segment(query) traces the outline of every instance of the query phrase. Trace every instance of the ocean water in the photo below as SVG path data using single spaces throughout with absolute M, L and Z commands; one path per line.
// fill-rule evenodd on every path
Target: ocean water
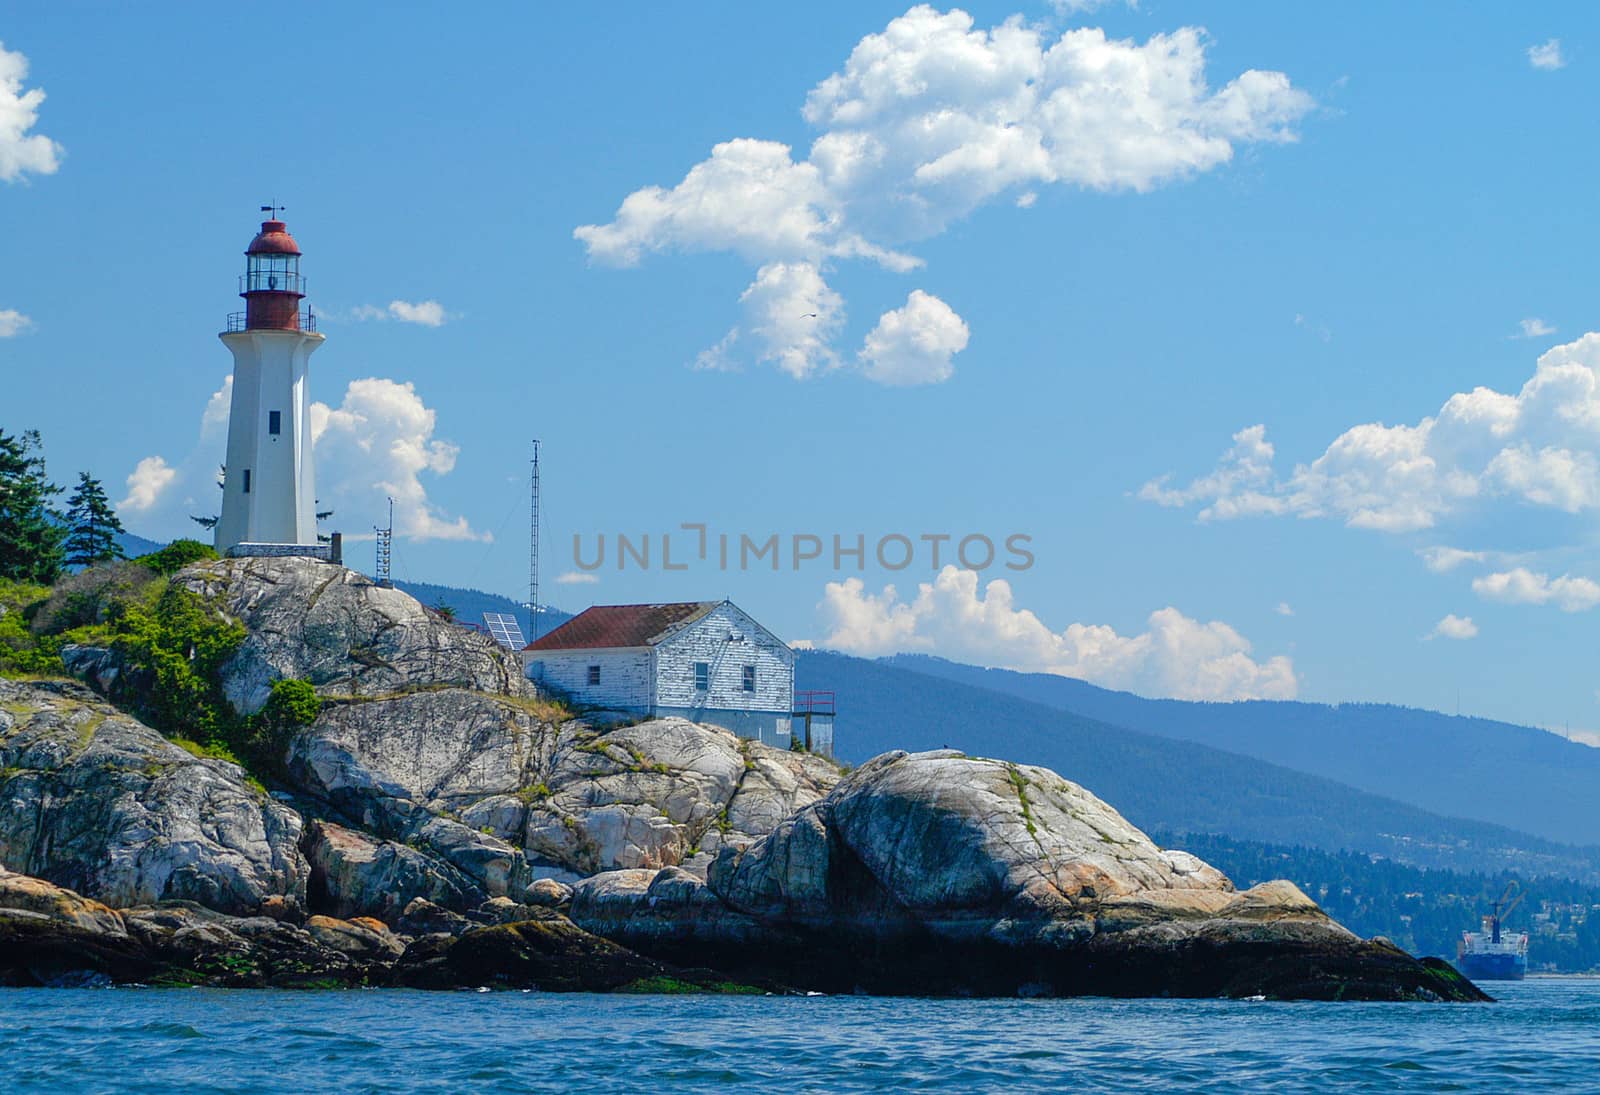
M 85 1092 L 382 1092 L 733 1091 L 815 1092 L 1087 1090 L 1122 1091 L 1445 1091 L 1600 1090 L 1600 980 L 1536 980 L 1495 986 L 1501 1002 L 1491 1005 L 1303 1004 L 1205 1001 L 967 1001 L 832 997 L 650 997 L 394 991 L 286 992 L 163 989 L 0 990 L 0 1093 Z

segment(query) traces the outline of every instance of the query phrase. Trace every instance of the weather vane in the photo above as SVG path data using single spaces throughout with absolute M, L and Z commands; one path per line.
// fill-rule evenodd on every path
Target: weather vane
M 286 207 L 279 205 L 275 203 L 261 206 L 259 211 L 270 213 L 273 219 L 278 219 L 278 214 L 286 210 Z

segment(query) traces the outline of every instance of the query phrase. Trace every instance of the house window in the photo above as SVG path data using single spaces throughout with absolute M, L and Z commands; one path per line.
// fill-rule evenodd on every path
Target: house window
M 743 665 L 742 686 L 744 692 L 753 693 L 756 691 L 756 665 Z
M 269 412 L 269 421 L 268 426 L 269 434 L 278 436 L 281 432 L 281 411 L 274 410 Z
M 244 469 L 242 475 L 242 492 L 248 494 L 251 490 L 251 469 Z
M 710 667 L 708 662 L 695 662 L 694 669 L 695 690 L 703 692 L 709 690 Z
M 587 668 L 587 684 L 590 686 L 598 686 L 601 682 L 601 665 L 589 665 Z

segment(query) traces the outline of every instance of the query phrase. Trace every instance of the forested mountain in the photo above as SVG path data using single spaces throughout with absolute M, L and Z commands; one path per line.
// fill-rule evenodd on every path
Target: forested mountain
M 1147 699 L 1051 674 L 1027 674 L 974 667 L 925 656 L 903 655 L 884 660 L 890 665 L 1006 694 L 1130 729 L 1197 742 L 1327 778 L 1450 816 L 1475 818 L 1560 841 L 1600 845 L 1600 813 L 1592 807 L 1600 797 L 1600 750 L 1530 727 L 1382 704 L 1321 704 L 1279 701 L 1208 703 Z
M 801 651 L 797 660 L 797 687 L 838 691 L 837 749 L 843 760 L 856 763 L 893 748 L 916 750 L 945 747 L 1050 767 L 1103 797 L 1146 831 L 1220 833 L 1239 839 L 1379 855 L 1416 866 L 1573 877 L 1600 884 L 1600 849 L 1574 847 L 1479 821 L 1446 817 L 1323 778 L 1207 746 L 1127 729 L 1037 703 L 888 664 L 829 653 Z M 1395 763 L 1380 751 L 1369 758 L 1374 765 Z

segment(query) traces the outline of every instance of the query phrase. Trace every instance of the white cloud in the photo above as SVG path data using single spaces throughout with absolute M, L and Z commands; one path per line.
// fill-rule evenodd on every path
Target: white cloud
M 1466 640 L 1476 637 L 1480 631 L 1470 617 L 1459 617 L 1453 614 L 1448 614 L 1437 623 L 1434 628 L 1424 639 L 1444 638 L 1454 640 Z
M 349 317 L 356 320 L 391 320 L 431 327 L 440 327 L 452 317 L 436 299 L 412 302 L 397 299 L 391 301 L 387 306 L 361 305 L 350 310 Z
M 1560 69 L 1566 65 L 1566 60 L 1562 53 L 1560 38 L 1550 38 L 1544 43 L 1528 47 L 1526 52 L 1530 65 L 1537 69 L 1549 71 Z
M 1471 588 L 1485 599 L 1514 604 L 1555 605 L 1567 612 L 1585 611 L 1600 604 L 1600 584 L 1588 578 L 1565 575 L 1555 578 L 1520 566 L 1506 572 L 1497 572 L 1474 579 Z
M 1286 602 L 1280 601 L 1274 611 L 1279 615 L 1285 617 L 1293 617 L 1295 614 L 1294 609 Z
M 845 319 L 843 299 L 826 284 L 817 265 L 807 262 L 778 262 L 761 267 L 754 281 L 740 297 L 744 315 L 743 326 L 732 329 L 716 346 L 702 353 L 696 363 L 699 368 L 738 368 L 731 351 L 741 336 L 759 345 L 758 361 L 771 363 L 797 380 L 838 366 L 837 357 L 828 344 Z
M 29 317 L 14 309 L 0 310 L 0 338 L 11 338 L 24 332 L 32 326 L 32 321 Z
M 400 300 L 392 300 L 388 306 L 388 311 L 395 318 L 403 322 L 432 327 L 442 326 L 448 317 L 442 306 L 436 300 L 427 300 L 413 303 Z
M 38 110 L 45 97 L 43 89 L 23 90 L 23 83 L 28 73 L 28 61 L 21 52 L 9 51 L 0 42 L 0 180 L 13 183 L 27 173 L 49 175 L 58 169 L 63 150 L 56 142 L 41 134 L 28 134 L 38 120 Z
M 1515 337 L 1528 338 L 1536 338 L 1545 337 L 1556 333 L 1556 328 L 1537 317 L 1530 317 L 1519 320 L 1519 334 Z
M 231 402 L 233 386 L 233 377 L 231 373 L 225 378 L 218 390 L 211 395 L 202 414 L 201 429 L 201 438 L 208 440 L 226 440 L 226 430 L 231 410 Z
M 913 290 L 904 307 L 883 313 L 874 329 L 867 336 L 859 354 L 866 377 L 879 383 L 895 387 L 943 382 L 953 374 L 952 357 L 966 347 L 969 337 L 968 325 L 942 299 L 920 290 Z
M 1600 334 L 1591 333 L 1541 354 L 1534 374 L 1514 396 L 1483 387 L 1451 396 L 1437 414 L 1412 425 L 1362 424 L 1345 431 L 1316 459 L 1279 478 L 1274 467 L 1274 451 L 1261 424 L 1240 431 L 1214 471 L 1177 489 L 1164 477 L 1145 484 L 1139 496 L 1166 506 L 1199 505 L 1201 519 L 1223 519 L 1259 514 L 1338 519 L 1352 527 L 1396 533 L 1419 531 L 1503 501 L 1572 514 L 1600 511 Z
M 177 477 L 177 471 L 169 466 L 161 456 L 153 455 L 140 460 L 133 472 L 126 477 L 128 495 L 117 504 L 117 509 L 136 514 L 144 514 L 154 508 Z
M 576 571 L 568 571 L 559 575 L 555 580 L 557 584 L 564 585 L 597 584 L 600 580 L 596 574 L 588 572 Z
M 310 409 L 321 501 L 358 528 L 363 521 L 385 512 L 385 497 L 394 498 L 396 532 L 413 539 L 488 540 L 490 535 L 474 531 L 464 517 L 446 518 L 429 499 L 421 475 L 443 476 L 452 471 L 460 449 L 451 442 L 435 439 L 436 415 L 418 396 L 413 384 L 376 377 L 351 381 L 338 408 L 315 402 Z
M 1017 16 L 989 29 L 977 29 L 967 13 L 918 5 L 857 44 L 841 69 L 810 90 L 802 114 L 820 132 L 802 159 L 786 144 L 753 138 L 724 140 L 672 187 L 648 186 L 627 195 L 609 223 L 581 225 L 573 231 L 595 263 L 628 267 L 661 252 L 732 252 L 763 271 L 800 266 L 822 272 L 833 262 L 862 258 L 901 273 L 922 265 L 900 247 L 943 232 L 950 223 L 1002 195 L 1026 209 L 1043 185 L 1063 185 L 1103 191 L 1144 191 L 1226 164 L 1241 143 L 1294 141 L 1293 126 L 1313 105 L 1282 73 L 1249 70 L 1215 91 L 1205 81 L 1205 32 L 1189 27 L 1145 41 L 1110 40 L 1098 29 L 1075 29 L 1056 35 Z M 782 336 L 775 340 L 725 338 L 696 364 L 727 369 L 748 346 L 797 377 L 817 373 L 819 350 L 800 350 L 798 369 Z
M 1015 606 L 1009 582 L 992 579 L 980 593 L 977 573 L 948 565 L 931 583 L 920 584 L 915 598 L 903 601 L 892 584 L 873 595 L 858 577 L 827 584 L 820 607 L 827 633 L 816 645 L 865 656 L 911 651 L 928 651 L 959 660 L 1032 672 L 1048 672 L 1149 695 L 1201 700 L 1295 697 L 1299 685 L 1289 658 L 1280 655 L 1259 663 L 1251 657 L 1251 644 L 1235 630 L 1222 622 L 1200 623 L 1169 607 L 1150 614 L 1147 630 L 1135 636 L 1121 636 L 1111 626 L 1075 624 L 1054 632 L 1032 612 Z
M 1422 549 L 1418 551 L 1428 569 L 1436 573 L 1447 573 L 1468 562 L 1481 563 L 1486 561 L 1487 553 L 1480 551 L 1471 551 L 1444 546 L 1435 546 Z

